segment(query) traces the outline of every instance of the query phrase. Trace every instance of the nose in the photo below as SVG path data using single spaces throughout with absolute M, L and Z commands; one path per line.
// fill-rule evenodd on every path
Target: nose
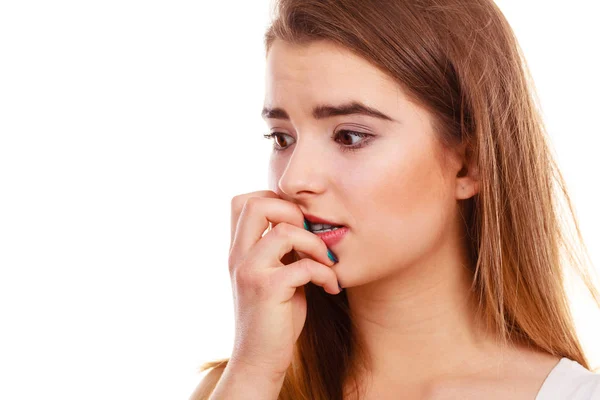
M 284 194 L 292 198 L 296 198 L 303 195 L 318 193 L 322 191 L 326 185 L 326 177 L 329 170 L 324 166 L 327 160 L 325 152 L 317 142 L 318 139 L 305 137 L 305 141 L 297 140 L 290 155 L 287 160 L 287 164 L 283 172 L 278 181 L 279 190 Z M 280 162 L 285 164 L 285 160 L 280 160 Z

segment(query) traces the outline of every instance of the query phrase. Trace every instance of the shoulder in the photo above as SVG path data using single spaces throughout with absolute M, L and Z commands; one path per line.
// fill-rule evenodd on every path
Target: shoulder
M 427 398 L 436 400 L 461 399 L 483 399 L 490 400 L 519 399 L 554 400 L 600 400 L 600 398 L 589 395 L 582 397 L 572 397 L 562 386 L 559 392 L 552 385 L 560 386 L 570 378 L 559 378 L 566 363 L 560 357 L 537 351 L 522 351 L 518 353 L 511 353 L 502 357 L 497 357 L 493 362 L 489 362 L 489 366 L 477 368 L 472 371 L 463 371 L 452 380 L 443 380 L 433 386 Z M 598 376 L 578 364 L 581 369 L 589 375 Z
M 207 400 L 212 392 L 216 386 L 223 373 L 225 366 L 218 366 L 211 369 L 209 371 L 203 378 L 198 385 L 188 400 Z
M 568 358 L 563 357 L 548 375 L 541 388 L 535 400 L 556 400 L 560 399 L 583 400 L 600 400 L 600 374 L 595 373 L 587 369 L 577 362 Z

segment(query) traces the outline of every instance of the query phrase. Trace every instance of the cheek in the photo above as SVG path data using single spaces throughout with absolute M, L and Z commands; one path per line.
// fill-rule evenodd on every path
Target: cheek
M 354 187 L 348 190 L 353 194 L 352 198 L 357 200 L 360 204 L 353 210 L 361 210 L 360 222 L 377 221 L 377 223 L 387 222 L 386 225 L 393 224 L 402 224 L 421 221 L 429 215 L 434 214 L 437 209 L 442 208 L 447 196 L 447 189 L 437 160 L 432 154 L 431 149 L 420 146 L 404 152 L 398 152 L 378 155 L 377 160 L 370 160 L 363 165 L 361 169 L 356 169 L 352 175 L 358 178 L 348 182 Z
M 397 154 L 392 158 L 387 158 L 372 170 L 371 166 L 364 172 L 369 178 L 362 181 L 362 185 L 352 189 L 352 193 L 361 193 L 352 197 L 358 203 L 351 206 L 355 213 L 354 217 L 363 246 L 362 247 L 370 259 L 387 260 L 396 264 L 401 260 L 407 263 L 414 261 L 428 252 L 440 242 L 447 225 L 449 208 L 448 189 L 441 174 L 437 160 L 428 152 L 417 153 Z

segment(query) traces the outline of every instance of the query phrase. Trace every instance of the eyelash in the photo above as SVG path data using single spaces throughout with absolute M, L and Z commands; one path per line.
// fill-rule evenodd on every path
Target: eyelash
M 362 141 L 361 141 L 359 145 L 349 146 L 339 145 L 340 149 L 345 152 L 348 151 L 356 151 L 366 146 L 372 140 L 367 139 Z M 372 137 L 375 135 L 365 133 L 348 130 L 340 130 L 334 134 L 331 139 L 333 139 L 341 133 L 346 133 L 355 135 L 361 137 Z M 276 137 L 280 135 L 287 135 L 281 132 L 275 132 L 263 135 L 265 138 L 270 139 Z M 273 139 L 273 150 L 278 152 L 283 151 L 288 148 L 287 147 L 279 149 L 275 146 L 275 142 Z

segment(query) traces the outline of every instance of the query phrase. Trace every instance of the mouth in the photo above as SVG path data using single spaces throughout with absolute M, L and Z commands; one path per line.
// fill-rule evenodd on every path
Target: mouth
M 314 233 L 316 232 L 320 232 L 322 233 L 336 230 L 345 227 L 345 226 L 336 222 L 329 221 L 322 218 L 307 214 L 304 215 L 307 225 L 307 229 Z

